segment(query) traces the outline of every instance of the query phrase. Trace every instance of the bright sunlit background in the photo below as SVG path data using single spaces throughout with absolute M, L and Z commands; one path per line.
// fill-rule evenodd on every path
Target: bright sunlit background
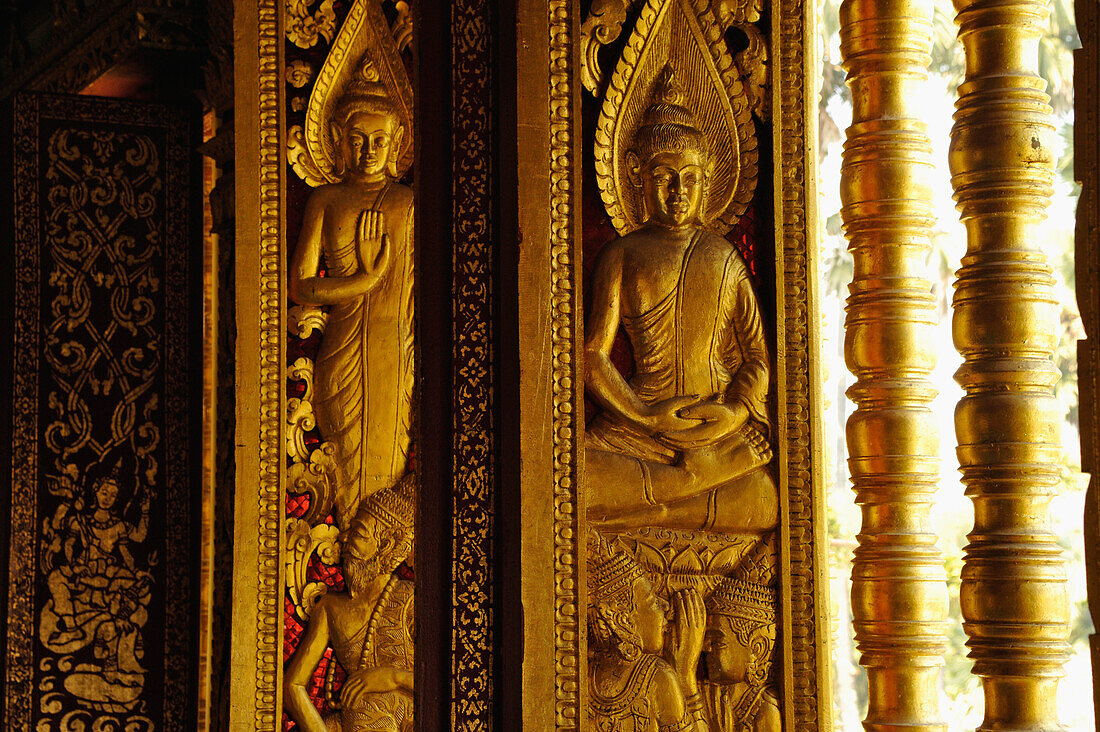
M 843 425 L 855 407 L 843 394 L 854 380 L 843 364 L 844 303 L 853 263 L 841 230 L 839 187 L 843 135 L 851 120 L 851 103 L 840 61 L 838 25 L 839 0 L 824 0 L 819 18 L 823 76 L 819 115 L 821 213 L 825 221 L 822 263 L 827 452 L 830 458 L 829 517 L 833 608 L 836 620 L 834 691 L 837 728 L 843 732 L 859 732 L 867 706 L 866 677 L 859 664 L 851 627 L 850 584 L 852 553 L 861 520 L 847 472 Z M 973 730 L 983 719 L 983 702 L 979 680 L 971 675 L 958 602 L 962 551 L 973 522 L 973 506 L 963 493 L 954 446 L 953 409 L 962 392 L 952 378 L 961 361 L 951 342 L 950 305 L 955 274 L 965 247 L 965 234 L 953 203 L 947 156 L 956 89 L 964 74 L 963 51 L 957 40 L 951 0 L 936 0 L 932 69 L 919 105 L 929 126 L 937 170 L 936 219 L 927 271 L 934 284 L 940 320 L 936 336 L 939 361 L 932 379 L 940 393 L 933 407 L 941 422 L 941 486 L 933 519 L 947 563 L 951 602 L 951 623 L 943 689 L 943 708 L 950 732 Z M 1053 503 L 1054 525 L 1067 559 L 1073 617 L 1070 640 L 1074 654 L 1060 688 L 1061 723 L 1073 731 L 1094 729 L 1088 637 L 1093 627 L 1086 604 L 1082 525 L 1086 477 L 1080 471 L 1076 341 L 1084 336 L 1076 301 L 1074 277 L 1074 214 L 1079 190 L 1073 179 L 1072 49 L 1079 47 L 1071 0 L 1052 0 L 1050 27 L 1040 46 L 1041 73 L 1046 80 L 1063 146 L 1058 157 L 1054 198 L 1043 231 L 1046 251 L 1058 281 L 1056 288 L 1061 303 L 1060 342 L 1055 359 L 1062 376 L 1056 388 L 1065 413 L 1062 493 Z

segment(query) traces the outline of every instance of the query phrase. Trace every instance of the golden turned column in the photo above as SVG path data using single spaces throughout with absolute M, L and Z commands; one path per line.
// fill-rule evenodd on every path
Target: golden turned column
M 842 214 L 855 265 L 847 311 L 845 348 L 846 364 L 858 380 L 847 392 L 858 407 L 847 423 L 850 473 L 864 518 L 853 565 L 852 604 L 856 638 L 870 686 L 866 730 L 915 732 L 946 729 L 940 709 L 940 683 L 946 640 L 947 595 L 946 572 L 929 519 L 939 473 L 939 433 L 930 405 L 936 393 L 928 377 L 936 363 L 933 335 L 936 320 L 930 281 L 924 276 L 933 216 L 931 145 L 919 113 L 920 95 L 930 59 L 933 6 L 929 0 L 846 0 L 841 6 L 841 48 L 853 100 L 853 122 L 847 133 L 841 176 Z
M 962 477 L 975 507 L 975 522 L 964 557 L 960 603 L 975 673 L 983 680 L 986 718 L 979 730 L 1016 731 L 1057 730 L 1057 688 L 1068 653 L 1069 610 L 1062 554 L 1049 525 L 1049 504 L 1059 480 L 1062 411 L 1051 392 L 1059 372 L 1053 364 L 1058 310 L 1039 226 L 1052 193 L 1052 149 L 1055 136 L 1043 80 L 1037 74 L 1038 44 L 1048 13 L 1041 0 L 956 0 L 957 20 L 966 55 L 966 78 L 959 91 L 950 155 L 952 181 L 968 240 L 955 291 L 953 330 L 955 345 L 965 359 L 955 377 L 966 393 L 956 408 L 955 420 Z

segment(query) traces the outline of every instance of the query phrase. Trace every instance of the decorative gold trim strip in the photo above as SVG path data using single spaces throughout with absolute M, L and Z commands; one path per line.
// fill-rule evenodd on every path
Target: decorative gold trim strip
M 945 567 L 930 517 L 939 475 L 939 431 L 931 405 L 936 393 L 929 378 L 936 361 L 933 337 L 936 320 L 931 281 L 925 276 L 933 219 L 932 146 L 919 110 L 919 88 L 926 81 L 932 43 L 932 3 L 928 0 L 889 0 L 872 4 L 846 0 L 841 7 L 841 47 L 853 101 L 853 119 L 845 142 L 841 181 L 842 217 L 855 265 L 845 324 L 845 363 L 858 380 L 847 392 L 858 407 L 847 422 L 850 473 L 858 502 L 865 510 L 852 570 L 853 618 L 862 665 L 867 669 L 869 690 L 866 724 L 929 731 L 946 729 L 939 701 L 947 631 L 948 600 Z
M 1020 0 L 1007 4 L 973 0 L 957 0 L 959 35 L 965 49 L 967 74 L 960 88 L 950 153 L 952 182 L 969 241 L 955 287 L 953 329 L 956 347 L 965 358 L 955 377 L 966 393 L 954 413 L 962 478 L 975 507 L 975 524 L 965 551 L 960 600 L 974 671 L 983 680 L 985 719 L 979 730 L 1057 729 L 1057 689 L 1068 654 L 1069 607 L 1062 551 L 1050 527 L 1049 506 L 1060 478 L 1062 412 L 1051 390 L 1059 374 L 1052 361 L 1056 340 L 1054 325 L 1058 316 L 1052 273 L 1044 253 L 1040 225 L 1052 193 L 1053 155 L 1057 136 L 1038 66 L 1038 42 L 1045 31 L 1048 10 L 1043 0 Z
M 494 294 L 493 207 L 491 184 L 493 120 L 492 7 L 490 0 L 457 0 L 451 4 L 451 37 L 463 37 L 451 50 L 452 105 L 451 109 L 453 237 L 451 306 L 453 315 L 452 348 L 453 429 L 452 438 L 452 582 L 451 728 L 471 732 L 491 730 L 496 683 L 493 672 L 494 614 L 499 611 L 494 579 L 495 479 L 496 438 L 494 432 L 494 327 L 492 315 Z
M 570 0 L 549 0 L 550 48 L 549 54 L 550 176 L 550 256 L 551 354 L 554 520 L 555 644 L 556 729 L 574 729 L 583 717 L 585 642 L 579 608 L 584 608 L 581 517 L 585 508 L 578 492 L 581 443 L 576 437 L 583 433 L 583 400 L 580 395 L 579 318 L 579 275 L 581 271 L 574 202 L 579 199 L 580 186 L 575 164 L 578 158 L 575 105 L 582 89 L 575 81 L 576 4 Z
M 282 621 L 282 542 L 284 418 L 284 340 L 281 236 L 282 152 L 280 143 L 282 76 L 282 5 L 278 0 L 236 1 L 234 7 L 235 38 L 236 200 L 237 232 L 237 393 L 247 396 L 237 401 L 237 482 L 234 548 L 234 598 L 231 666 L 235 676 L 230 698 L 231 730 L 275 730 L 281 715 Z
M 783 671 L 782 705 L 785 729 L 806 732 L 832 729 L 831 671 L 828 644 L 830 630 L 822 436 L 823 426 L 818 316 L 817 119 L 816 4 L 802 0 L 772 0 L 773 111 L 773 176 L 775 215 L 777 318 L 777 385 L 780 396 L 777 440 L 781 507 L 780 588 Z
M 273 0 L 259 0 L 259 114 L 261 131 L 259 175 L 260 187 L 260 268 L 259 287 L 260 309 L 260 463 L 259 470 L 261 539 L 258 552 L 259 608 L 256 627 L 256 653 L 259 675 L 255 688 L 257 729 L 272 729 L 279 724 L 282 706 L 280 678 L 283 634 L 282 603 L 284 582 L 282 577 L 283 515 L 284 509 L 283 460 L 285 416 L 284 398 L 285 330 L 283 323 L 284 302 L 281 209 L 283 158 L 280 144 L 282 77 L 282 4 Z

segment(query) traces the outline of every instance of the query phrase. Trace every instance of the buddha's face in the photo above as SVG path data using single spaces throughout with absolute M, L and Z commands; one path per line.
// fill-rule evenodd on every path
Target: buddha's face
M 720 684 L 732 684 L 742 682 L 746 680 L 749 663 L 752 659 L 751 652 L 738 638 L 732 627 L 731 617 L 708 613 L 704 650 L 708 677 L 712 682 Z
M 699 152 L 691 149 L 682 152 L 663 152 L 655 154 L 641 169 L 641 180 L 649 222 L 676 229 L 683 228 L 697 222 L 705 186 L 705 160 Z
M 347 171 L 350 176 L 366 180 L 383 178 L 397 142 L 399 127 L 396 120 L 389 114 L 370 112 L 356 112 L 348 118 L 342 134 L 341 145 Z
M 668 603 L 655 594 L 648 580 L 643 576 L 634 581 L 632 590 L 635 610 L 633 616 L 634 625 L 640 639 L 643 652 L 658 654 L 662 651 L 669 607 Z

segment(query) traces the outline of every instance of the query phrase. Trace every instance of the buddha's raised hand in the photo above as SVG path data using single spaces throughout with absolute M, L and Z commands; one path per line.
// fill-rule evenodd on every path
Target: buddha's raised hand
M 384 275 L 389 265 L 391 257 L 389 236 L 386 232 L 384 212 L 376 210 L 368 210 L 361 213 L 357 224 L 356 241 L 360 267 L 360 272 L 372 278 L 369 286 L 373 287 Z

